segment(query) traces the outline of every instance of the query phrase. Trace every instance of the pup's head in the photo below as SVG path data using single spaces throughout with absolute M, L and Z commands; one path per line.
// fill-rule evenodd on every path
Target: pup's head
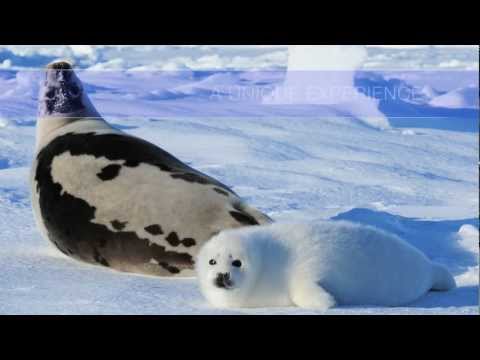
M 100 117 L 91 104 L 81 82 L 75 73 L 70 63 L 66 61 L 55 61 L 46 66 L 45 80 L 40 88 L 39 101 L 39 117 L 76 117 L 80 116 L 85 117 Z
M 207 299 L 212 304 L 219 307 L 241 307 L 248 298 L 257 281 L 261 268 L 261 255 L 258 248 L 252 247 L 252 240 L 242 234 L 229 230 L 222 232 L 214 237 L 202 247 L 197 257 L 196 264 L 197 275 L 202 293 Z

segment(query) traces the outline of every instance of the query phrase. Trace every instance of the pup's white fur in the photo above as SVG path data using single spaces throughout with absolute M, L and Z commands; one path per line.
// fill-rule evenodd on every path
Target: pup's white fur
M 218 307 L 240 307 L 295 306 L 325 310 L 337 304 L 399 306 L 414 301 L 430 290 L 448 290 L 455 287 L 455 280 L 443 266 L 432 262 L 418 250 L 396 236 L 375 228 L 342 221 L 321 221 L 312 223 L 279 223 L 223 231 L 204 245 L 197 257 L 196 268 L 201 290 L 209 302 Z M 227 288 L 216 286 L 215 281 L 218 273 L 229 274 L 231 283 Z M 234 260 L 241 260 L 241 267 L 231 265 Z M 211 259 L 215 260 L 215 265 L 210 264 Z

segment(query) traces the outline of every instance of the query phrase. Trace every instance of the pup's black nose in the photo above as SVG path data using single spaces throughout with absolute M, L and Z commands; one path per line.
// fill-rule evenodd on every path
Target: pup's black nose
M 232 284 L 229 273 L 218 273 L 215 281 L 215 285 L 220 288 L 227 288 L 231 286 Z

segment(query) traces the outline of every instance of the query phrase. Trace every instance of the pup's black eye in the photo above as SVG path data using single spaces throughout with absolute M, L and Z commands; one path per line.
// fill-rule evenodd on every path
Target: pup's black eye
M 238 260 L 234 260 L 232 263 L 233 266 L 237 267 L 241 267 L 242 264 L 240 260 L 236 259 Z
M 210 266 L 211 265 L 216 265 L 216 260 L 212 259 L 209 261 Z

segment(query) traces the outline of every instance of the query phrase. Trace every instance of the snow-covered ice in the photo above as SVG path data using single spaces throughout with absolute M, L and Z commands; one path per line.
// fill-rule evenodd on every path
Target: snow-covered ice
M 377 226 L 397 234 L 421 250 L 433 260 L 445 264 L 454 275 L 460 287 L 450 292 L 433 292 L 407 307 L 397 308 L 362 307 L 342 307 L 329 310 L 327 314 L 478 314 L 478 205 L 479 176 L 478 171 L 478 100 L 474 103 L 464 97 L 452 106 L 440 97 L 466 93 L 458 90 L 470 86 L 468 82 L 452 76 L 440 86 L 429 72 L 409 72 L 357 74 L 355 86 L 391 86 L 402 84 L 415 92 L 415 101 L 379 99 L 379 107 L 391 126 L 380 130 L 346 114 L 341 107 L 317 105 L 271 105 L 262 103 L 262 95 L 284 82 L 285 72 L 204 71 L 178 70 L 167 73 L 137 70 L 78 72 L 97 109 L 112 123 L 126 132 L 146 139 L 164 148 L 189 164 L 229 185 L 246 200 L 278 221 L 327 218 L 344 219 Z M 165 279 L 118 272 L 77 262 L 66 257 L 41 238 L 34 224 L 29 198 L 28 175 L 35 144 L 36 98 L 41 74 L 37 71 L 0 69 L 0 244 L 0 314 L 307 314 L 316 312 L 294 308 L 219 310 L 210 307 L 202 297 L 194 279 Z M 478 71 L 464 77 L 478 83 Z M 237 96 L 247 89 L 252 90 L 248 97 Z
M 456 108 L 474 108 L 474 109 L 479 107 L 479 90 L 478 86 L 470 86 L 462 88 L 453 90 L 445 94 L 434 97 L 429 104 L 437 107 Z

